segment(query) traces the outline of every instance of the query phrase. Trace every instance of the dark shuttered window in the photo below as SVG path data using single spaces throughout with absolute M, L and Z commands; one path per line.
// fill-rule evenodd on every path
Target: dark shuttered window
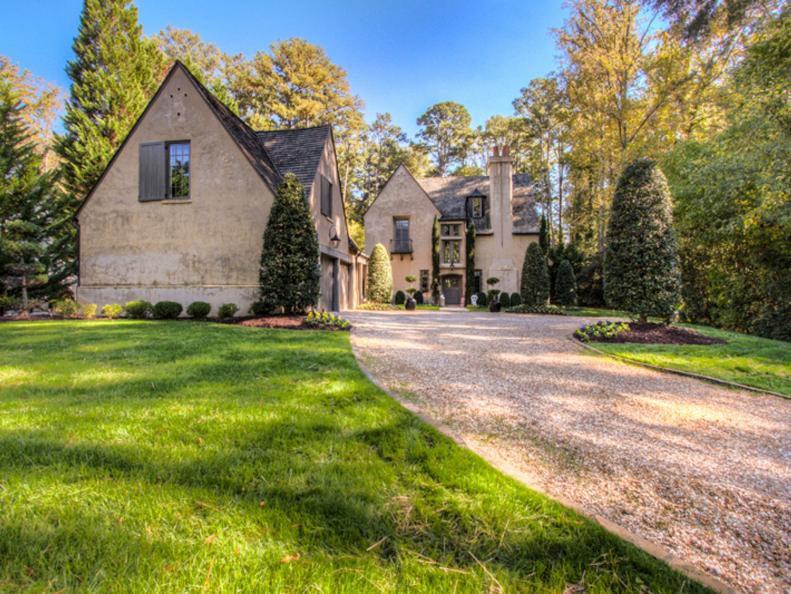
M 166 146 L 165 142 L 141 144 L 139 150 L 139 200 L 144 201 L 162 200 L 166 197 L 167 189 L 167 173 L 166 169 L 167 161 Z
M 327 177 L 321 176 L 320 203 L 321 214 L 328 217 L 332 217 L 332 191 L 333 185 Z
M 172 143 L 168 143 L 168 172 L 169 182 L 168 184 L 169 198 L 189 198 L 190 188 L 190 146 L 189 142 L 176 142 Z

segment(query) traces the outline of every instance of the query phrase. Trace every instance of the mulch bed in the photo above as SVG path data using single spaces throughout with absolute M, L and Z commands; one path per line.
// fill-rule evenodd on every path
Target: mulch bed
M 697 345 L 726 344 L 724 340 L 707 336 L 686 328 L 675 326 L 667 326 L 662 324 L 650 323 L 630 322 L 630 331 L 602 342 L 631 343 L 662 344 Z
M 239 322 L 239 325 L 250 327 L 273 328 L 302 329 L 309 329 L 305 321 L 305 316 L 301 315 L 277 315 L 275 316 L 269 316 L 247 319 Z

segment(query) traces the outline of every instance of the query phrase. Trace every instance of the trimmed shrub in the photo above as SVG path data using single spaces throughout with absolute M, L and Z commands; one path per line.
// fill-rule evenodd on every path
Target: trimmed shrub
M 51 309 L 55 314 L 66 318 L 70 318 L 76 316 L 79 310 L 77 303 L 72 299 L 67 297 L 52 302 Z
M 358 305 L 357 308 L 358 310 L 367 311 L 381 311 L 398 310 L 399 308 L 393 304 L 387 303 L 367 302 Z
M 267 316 L 271 315 L 275 312 L 276 308 L 274 304 L 268 301 L 264 300 L 260 300 L 253 303 L 248 312 L 256 316 Z
M 505 310 L 509 313 L 531 314 L 554 315 L 566 315 L 562 308 L 555 305 L 533 305 L 521 304 L 523 305 L 513 306 Z
M 124 311 L 124 307 L 120 304 L 106 304 L 101 310 L 103 316 L 109 319 L 115 319 L 119 317 Z
M 511 306 L 510 295 L 506 292 L 501 292 L 499 295 L 499 301 L 502 308 L 507 308 Z
M 557 304 L 564 306 L 571 306 L 576 305 L 577 300 L 576 289 L 576 281 L 572 266 L 569 261 L 564 259 L 559 266 L 555 283 L 555 300 Z
M 80 315 L 85 319 L 94 319 L 96 316 L 98 308 L 98 304 L 89 303 L 85 303 L 80 308 Z
M 406 297 L 405 293 L 401 290 L 399 290 L 395 292 L 394 303 L 397 305 L 402 305 L 405 303 Z
M 424 304 L 424 297 L 422 292 L 420 291 L 416 291 L 413 296 L 415 300 L 417 305 L 421 305 Z
M 466 227 L 465 246 L 465 287 L 473 287 L 475 280 L 475 252 L 476 228 L 471 220 Z M 472 291 L 465 291 L 465 305 L 469 305 Z
M 522 272 L 521 291 L 522 302 L 528 306 L 542 306 L 548 303 L 550 290 L 549 283 L 549 274 L 544 254 L 538 243 L 531 243 L 528 247 L 526 251 Z
M 259 280 L 261 301 L 271 303 L 273 307 L 282 307 L 285 312 L 303 312 L 318 300 L 320 288 L 319 244 L 316 229 L 304 195 L 303 187 L 292 173 L 287 173 L 278 189 L 272 206 L 264 235 Z
M 227 318 L 231 318 L 235 316 L 239 309 L 237 305 L 233 303 L 225 303 L 220 306 L 218 310 L 218 316 L 223 319 Z M 252 305 L 255 306 L 255 304 Z
M 521 305 L 522 303 L 522 299 L 520 294 L 515 292 L 511 294 L 510 299 L 510 303 L 512 307 Z
M 477 303 L 479 307 L 483 307 L 487 306 L 488 303 L 487 294 L 481 291 L 477 293 Z
M 159 301 L 153 307 L 153 314 L 156 319 L 176 319 L 181 315 L 183 308 L 181 304 L 171 301 Z
M 318 312 L 310 310 L 305 319 L 305 324 L 309 327 L 314 329 L 329 330 L 340 330 L 347 331 L 352 327 L 349 321 L 333 313 L 324 311 Z
M 126 303 L 124 307 L 124 310 L 127 316 L 133 319 L 145 319 L 149 317 L 153 311 L 153 307 L 151 303 L 143 300 L 134 300 Z
M 197 301 L 190 304 L 187 309 L 187 315 L 192 318 L 197 319 L 205 319 L 210 314 L 211 310 L 211 306 L 208 302 Z
M 373 247 L 368 267 L 367 290 L 367 299 L 372 302 L 381 303 L 389 303 L 392 295 L 392 288 L 393 284 L 392 271 L 389 254 L 384 246 L 380 242 Z
M 574 336 L 582 342 L 599 341 L 606 342 L 614 339 L 630 330 L 629 324 L 622 322 L 614 322 L 602 320 L 595 323 L 583 326 L 575 331 Z
M 680 287 L 679 268 L 675 237 L 672 225 L 672 201 L 670 191 L 664 175 L 654 162 L 648 159 L 638 159 L 625 169 L 618 182 L 614 196 L 607 234 L 604 268 L 604 285 L 605 301 L 609 307 L 625 310 L 638 315 L 642 322 L 650 315 L 670 319 L 680 300 Z

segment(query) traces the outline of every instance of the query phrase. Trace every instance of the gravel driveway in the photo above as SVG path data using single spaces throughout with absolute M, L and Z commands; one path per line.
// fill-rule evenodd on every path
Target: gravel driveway
M 473 450 L 500 467 L 509 468 L 541 490 L 574 503 L 664 547 L 678 557 L 744 592 L 791 592 L 791 401 L 725 388 L 683 377 L 661 373 L 589 354 L 567 338 L 584 319 L 571 317 L 476 313 L 448 310 L 439 312 L 355 312 L 348 316 L 353 323 L 352 340 L 358 357 L 380 382 L 461 437 Z

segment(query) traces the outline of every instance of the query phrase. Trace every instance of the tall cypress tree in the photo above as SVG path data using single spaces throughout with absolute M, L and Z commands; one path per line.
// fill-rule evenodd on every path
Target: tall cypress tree
M 550 247 L 550 242 L 548 226 L 547 220 L 545 215 L 542 215 L 540 220 L 539 239 L 539 246 L 546 257 L 548 255 Z
M 521 295 L 523 303 L 530 306 L 542 306 L 547 304 L 550 295 L 549 276 L 545 255 L 537 243 L 530 243 L 527 248 L 523 264 L 521 284 Z
M 438 218 L 436 216 L 433 221 L 432 232 L 432 289 L 439 283 L 440 269 L 440 226 Z
M 44 255 L 52 219 L 54 174 L 43 172 L 42 157 L 35 149 L 31 132 L 24 123 L 21 113 L 23 106 L 8 84 L 0 81 L 0 293 L 7 291 L 21 298 L 22 308 L 27 311 L 29 291 L 43 283 L 46 279 Z
M 467 226 L 466 230 L 465 245 L 465 271 L 466 275 L 465 284 L 465 305 L 471 304 L 472 291 L 475 280 L 475 248 L 476 232 L 474 224 L 470 221 Z
M 294 175 L 290 173 L 285 176 L 276 194 L 270 213 L 263 240 L 260 274 L 261 301 L 273 308 L 282 307 L 286 313 L 303 311 L 317 302 L 320 290 L 319 247 L 317 233 L 311 214 L 304 197 L 303 187 Z
M 66 70 L 72 82 L 63 120 L 65 133 L 57 138 L 56 150 L 62 161 L 62 179 L 65 195 L 61 205 L 61 228 L 57 243 L 62 246 L 62 270 L 55 274 L 64 277 L 74 272 L 74 231 L 70 225 L 71 215 L 96 181 L 156 90 L 166 68 L 165 58 L 153 41 L 143 37 L 137 11 L 130 0 L 85 0 L 77 36 L 72 47 L 76 57 L 68 63 Z

